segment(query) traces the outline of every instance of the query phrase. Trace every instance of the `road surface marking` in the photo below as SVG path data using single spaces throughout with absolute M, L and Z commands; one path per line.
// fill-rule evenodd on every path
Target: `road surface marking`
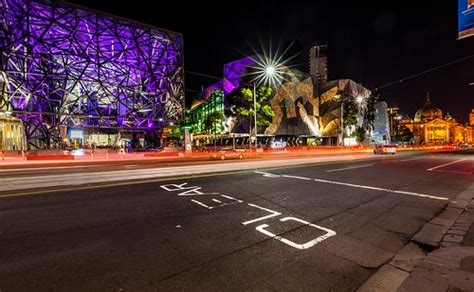
M 208 177 L 224 176 L 240 174 L 248 174 L 256 171 L 249 169 L 241 169 L 239 170 L 230 170 L 219 173 L 214 172 L 206 173 L 183 174 L 177 177 L 168 176 L 148 178 L 144 180 L 146 178 L 133 178 L 136 180 L 120 181 L 114 181 L 90 182 L 88 186 L 86 183 L 72 186 L 63 184 L 63 185 L 58 184 L 54 185 L 36 186 L 29 189 L 27 187 L 9 191 L 17 191 L 17 193 L 9 194 L 0 194 L 0 199 L 4 198 L 43 195 L 65 192 L 87 190 L 109 188 L 113 187 L 139 185 L 150 184 L 159 182 L 189 179 L 203 178 Z M 323 158 L 320 162 L 307 162 L 300 164 L 299 163 L 291 165 L 277 165 L 269 166 L 270 168 L 287 169 L 299 168 L 303 165 L 309 164 L 322 165 L 327 165 L 345 163 L 347 159 L 329 161 Z M 365 157 L 359 158 L 358 156 L 357 160 L 373 160 L 374 156 L 369 158 Z M 262 172 L 258 172 L 256 173 L 266 174 L 272 177 L 279 177 L 281 176 Z M 47 188 L 56 187 L 53 189 L 34 190 L 41 187 Z M 377 157 L 374 159 L 378 159 L 382 157 Z M 147 170 L 149 171 L 153 170 L 153 168 Z M 98 184 L 96 185 L 89 185 L 91 184 Z
M 271 209 L 264 208 L 260 206 L 253 204 L 249 203 L 248 205 L 268 212 L 272 214 L 268 215 L 251 220 L 243 222 L 241 223 L 244 225 L 250 224 L 255 222 L 271 218 L 275 216 L 278 216 L 282 214 L 278 212 L 270 210 Z
M 446 201 L 450 199 L 446 197 L 445 197 L 429 195 L 420 193 L 389 189 L 371 186 L 360 185 L 358 184 L 348 183 L 336 181 L 321 179 L 315 179 L 313 180 L 317 182 L 331 184 L 344 186 L 358 188 L 367 189 L 384 192 L 401 194 L 420 197 L 438 200 L 441 200 Z
M 423 157 L 418 157 L 416 158 L 412 158 L 408 159 L 400 160 L 400 162 L 405 162 L 417 160 L 425 158 Z
M 367 189 L 385 192 L 392 193 L 402 194 L 420 197 L 433 199 L 440 200 L 449 200 L 449 198 L 436 196 L 412 192 L 395 190 L 389 189 L 370 186 L 358 185 L 356 184 L 346 183 L 334 181 L 319 179 L 313 179 L 317 182 L 332 184 L 347 186 L 351 187 Z
M 444 164 L 434 167 L 427 169 L 428 171 L 432 171 L 442 167 L 450 165 L 466 160 L 467 159 L 461 159 L 456 161 L 455 161 Z
M 282 177 L 291 178 L 310 181 L 313 179 L 310 178 L 298 176 L 284 175 L 282 175 Z
M 256 227 L 256 230 L 268 236 L 284 243 L 294 248 L 302 250 L 310 248 L 332 236 L 337 235 L 335 231 L 316 225 L 304 220 L 293 217 L 284 217 L 277 221 L 272 222 L 272 226 L 278 222 L 293 221 L 301 222 L 305 226 L 310 226 L 326 232 L 325 234 L 302 244 L 298 244 L 279 235 L 273 233 L 264 229 L 270 225 L 267 224 L 263 224 Z M 224 203 L 220 200 L 213 198 L 210 200 L 221 205 L 209 206 L 197 200 L 193 199 L 189 200 L 192 202 L 207 209 L 211 210 L 217 207 L 222 207 L 237 203 L 242 203 L 243 201 L 227 195 L 220 195 L 220 197 L 235 201 L 231 203 Z M 246 225 L 260 221 L 269 219 L 273 217 L 282 215 L 282 213 L 275 211 L 250 203 L 246 205 L 271 213 L 270 214 L 240 223 Z M 187 183 L 183 183 L 181 184 L 168 184 L 159 186 L 163 189 L 169 192 L 180 191 L 190 187 L 186 187 Z M 301 227 L 298 227 L 281 234 L 283 235 L 289 232 L 299 229 Z M 192 191 L 197 191 L 203 187 L 195 186 L 196 189 L 192 189 Z M 303 177 L 293 176 L 291 178 L 300 179 Z M 177 224 L 176 228 L 180 228 L 182 226 Z M 262 173 L 265 175 L 269 173 Z M 306 180 L 308 178 L 302 178 Z
M 67 174 L 43 175 L 37 175 L 26 177 L 0 178 L 0 184 L 2 187 L 1 193 L 8 191 L 17 191 L 24 190 L 25 193 L 32 194 L 33 189 L 59 187 L 63 187 L 62 190 L 67 189 L 77 190 L 80 189 L 87 189 L 86 185 L 96 184 L 116 186 L 125 179 L 128 181 L 124 185 L 143 184 L 156 181 L 165 178 L 169 180 L 178 178 L 199 177 L 209 176 L 226 175 L 233 173 L 241 173 L 252 172 L 259 169 L 265 168 L 298 167 L 304 165 L 311 165 L 316 163 L 319 165 L 329 162 L 334 163 L 340 163 L 344 161 L 364 160 L 368 159 L 368 155 L 361 155 L 356 157 L 349 155 L 341 157 L 322 157 L 282 159 L 242 162 L 234 162 L 226 164 L 221 164 L 218 170 L 214 167 L 209 167 L 209 165 L 199 165 L 163 167 L 159 167 L 143 169 L 119 170 L 104 172 L 71 173 Z M 143 180 L 135 183 L 130 183 L 131 180 Z M 34 194 L 45 193 L 41 191 Z M 375 159 L 372 156 L 370 160 Z
M 240 203 L 244 202 L 243 201 L 227 195 L 221 194 L 221 197 L 228 198 L 226 199 L 234 200 Z
M 182 190 L 186 190 L 200 188 L 197 186 L 191 186 L 185 187 L 188 183 L 184 182 L 186 183 L 178 184 L 171 184 L 161 185 L 160 187 L 170 192 L 175 191 Z
M 263 224 L 256 227 L 256 230 L 266 235 L 282 242 L 297 249 L 307 249 L 312 247 L 320 242 L 324 241 L 328 238 L 336 235 L 336 232 L 332 230 L 313 224 L 304 220 L 299 219 L 294 217 L 285 217 L 278 220 L 282 222 L 293 220 L 299 222 L 307 226 L 310 226 L 315 228 L 326 232 L 327 233 L 303 244 L 298 244 L 294 242 L 277 235 L 265 229 L 265 228 L 270 226 L 267 224 Z
M 261 174 L 265 177 L 274 178 L 282 177 L 279 175 L 273 174 L 265 172 L 255 171 L 256 172 L 254 173 Z
M 212 209 L 214 208 L 209 206 L 208 206 L 201 202 L 194 199 L 191 199 L 190 201 L 199 205 L 206 208 L 211 210 Z
M 361 165 L 349 167 L 342 168 L 336 169 L 328 170 L 325 172 L 332 172 L 348 170 L 353 169 L 368 167 L 375 165 L 373 164 L 367 164 L 365 165 Z
M 178 180 L 191 179 L 213 177 L 218 176 L 222 176 L 242 174 L 247 174 L 253 172 L 250 170 L 239 170 L 241 171 L 236 171 L 221 173 L 208 173 L 192 175 L 187 175 L 178 177 L 165 177 L 147 180 L 130 181 L 105 183 L 97 185 L 82 185 L 71 187 L 65 187 L 53 189 L 41 190 L 29 190 L 12 194 L 0 194 L 0 199 L 5 198 L 28 196 L 41 195 L 48 195 L 48 194 L 65 192 L 86 190 L 108 188 L 122 186 L 127 186 L 149 184 L 160 182 Z

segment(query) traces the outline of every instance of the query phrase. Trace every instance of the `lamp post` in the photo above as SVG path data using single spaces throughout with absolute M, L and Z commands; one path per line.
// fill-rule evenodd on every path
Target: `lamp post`
M 344 99 L 341 95 L 341 123 L 340 127 L 341 135 L 341 146 L 344 147 L 344 115 Z
M 258 132 L 257 125 L 257 120 L 256 103 L 256 82 L 254 82 L 253 85 L 253 96 L 254 114 L 254 123 L 255 145 L 255 149 L 257 149 L 257 136 Z
M 270 64 L 270 65 L 265 66 L 263 71 L 264 71 L 259 82 L 259 83 L 267 81 L 272 85 L 273 84 L 275 79 L 280 77 L 278 72 L 277 71 L 277 65 L 275 66 Z M 255 145 L 255 149 L 257 149 L 258 143 L 258 132 L 257 121 L 256 92 L 257 82 L 258 81 L 254 80 L 253 85 L 253 98 L 254 120 L 254 125 Z
M 344 107 L 345 103 L 344 98 L 345 97 L 341 96 L 341 110 L 340 108 L 341 114 L 341 122 L 340 126 L 341 130 L 341 146 L 343 147 L 345 146 L 344 139 L 344 134 L 345 130 L 344 123 Z M 361 111 L 365 98 L 364 96 L 358 95 L 355 99 L 355 101 L 358 107 L 358 127 L 360 123 L 360 121 L 362 118 Z

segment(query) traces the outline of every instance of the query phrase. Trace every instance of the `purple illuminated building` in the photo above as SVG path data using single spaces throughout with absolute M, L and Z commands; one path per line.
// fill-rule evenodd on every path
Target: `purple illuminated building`
M 258 58 L 255 56 L 250 56 L 225 64 L 224 67 L 224 83 L 223 88 L 225 95 L 230 93 L 241 85 L 242 79 L 247 73 L 249 67 L 256 67 L 256 62 L 254 61 Z
M 159 134 L 166 125 L 181 119 L 183 111 L 184 89 L 183 64 L 183 42 L 181 34 L 92 11 L 62 2 L 41 0 L 0 0 L 0 111 L 8 112 L 21 119 L 29 147 L 38 148 L 49 148 L 57 145 L 67 138 L 70 129 L 88 131 L 147 133 Z

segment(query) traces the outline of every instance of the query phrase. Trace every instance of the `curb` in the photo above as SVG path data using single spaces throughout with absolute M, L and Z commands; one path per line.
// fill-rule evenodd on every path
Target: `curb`
M 457 195 L 455 199 L 448 204 L 442 212 L 433 218 L 427 223 L 412 237 L 411 241 L 400 250 L 389 263 L 383 265 L 360 286 L 356 291 L 369 291 L 373 292 L 398 291 L 417 266 L 422 265 L 425 259 L 431 255 L 422 249 L 429 251 L 437 249 L 433 254 L 442 252 L 447 249 L 460 247 L 463 240 L 470 227 L 473 222 L 469 218 L 469 214 L 465 211 L 474 209 L 474 205 L 469 205 L 474 196 L 474 184 L 471 184 L 467 189 Z

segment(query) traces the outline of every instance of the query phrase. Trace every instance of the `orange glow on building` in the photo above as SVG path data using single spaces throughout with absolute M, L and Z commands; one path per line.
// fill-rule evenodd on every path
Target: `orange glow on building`
M 406 116 L 400 120 L 398 127 L 407 127 L 413 134 L 415 144 L 440 144 L 463 143 L 474 143 L 474 109 L 472 109 L 469 118 L 469 125 L 464 126 L 454 118 L 448 114 L 443 117 L 443 113 L 441 109 L 434 107 L 428 96 L 426 103 L 415 113 L 414 120 Z

